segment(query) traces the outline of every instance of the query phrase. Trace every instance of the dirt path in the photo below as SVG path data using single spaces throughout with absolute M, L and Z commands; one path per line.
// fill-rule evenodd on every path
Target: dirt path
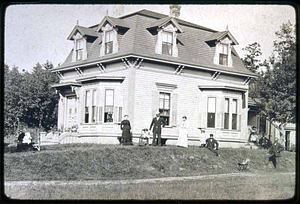
M 108 181 L 100 180 L 96 180 L 74 181 L 7 181 L 5 182 L 5 186 L 24 186 L 41 185 L 45 186 L 50 185 L 54 186 L 61 185 L 59 186 L 80 185 L 98 185 L 119 184 L 126 184 L 147 183 L 164 182 L 173 181 L 194 180 L 204 180 L 217 178 L 226 177 L 255 176 L 265 176 L 262 174 L 247 172 L 240 172 L 238 173 L 217 174 L 211 175 L 192 176 L 184 177 L 172 177 L 158 178 L 146 179 L 124 180 L 106 180 Z M 296 173 L 294 172 L 282 172 L 284 173 L 276 172 L 271 173 L 274 175 L 293 175 Z

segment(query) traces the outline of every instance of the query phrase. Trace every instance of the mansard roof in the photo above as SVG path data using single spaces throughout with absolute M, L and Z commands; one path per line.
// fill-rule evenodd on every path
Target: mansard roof
M 73 29 L 71 33 L 70 34 L 67 39 L 69 40 L 73 40 L 74 33 L 75 35 L 77 31 L 78 32 L 83 36 L 88 36 L 99 37 L 99 35 L 96 31 L 95 33 L 95 29 L 91 28 L 84 27 L 82 26 L 76 25 Z
M 217 40 L 227 35 L 231 38 L 236 45 L 237 43 L 229 31 L 220 32 L 178 19 L 179 18 L 173 18 L 184 32 L 178 33 L 177 38 L 179 43 L 177 44 L 178 50 L 178 57 L 174 57 L 155 53 L 155 48 L 157 39 L 157 35 L 153 35 L 148 29 L 150 27 L 163 25 L 169 18 L 168 15 L 158 13 L 146 10 L 142 10 L 119 18 L 105 17 L 99 25 L 94 25 L 88 29 L 91 31 L 101 29 L 101 28 L 107 20 L 114 26 L 127 27 L 128 31 L 119 35 L 118 38 L 118 45 L 119 49 L 117 53 L 109 54 L 110 55 L 100 56 L 100 50 L 102 35 L 98 32 L 99 37 L 92 42 L 87 42 L 88 59 L 79 61 L 72 62 L 72 57 L 73 49 L 63 63 L 52 71 L 66 69 L 76 66 L 84 66 L 88 64 L 90 65 L 101 62 L 105 62 L 132 56 L 136 56 L 151 60 L 154 60 L 168 63 L 189 65 L 194 67 L 205 68 L 212 70 L 228 72 L 231 73 L 244 74 L 248 76 L 257 76 L 255 74 L 246 69 L 236 51 L 232 48 L 232 67 L 213 64 L 213 60 L 215 52 L 215 46 L 208 43 L 208 40 Z

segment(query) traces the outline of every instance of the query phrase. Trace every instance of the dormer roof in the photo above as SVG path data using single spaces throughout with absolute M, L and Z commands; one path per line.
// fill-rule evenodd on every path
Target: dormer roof
M 103 26 L 104 26 L 107 21 L 111 26 L 116 27 L 129 28 L 129 27 L 125 22 L 123 19 L 116 18 L 107 16 L 105 16 L 101 22 L 96 30 L 98 32 L 100 31 Z
M 171 17 L 166 17 L 161 19 L 160 19 L 153 22 L 147 27 L 147 29 L 160 28 L 164 26 L 170 22 L 172 22 L 176 28 L 177 28 L 180 33 L 184 32 L 183 30 L 178 23 L 175 18 Z
M 225 30 L 227 31 L 217 32 L 212 34 L 206 39 L 207 43 L 209 41 L 219 41 L 223 39 L 227 36 L 232 40 L 234 45 L 238 45 L 238 42 L 237 41 L 229 31 L 230 30 Z
M 73 36 L 77 33 L 75 32 L 79 32 L 82 36 L 88 36 L 99 37 L 99 35 L 96 31 L 95 33 L 95 29 L 91 28 L 89 28 L 81 26 L 76 25 L 73 29 L 71 33 L 70 34 L 67 39 L 69 40 L 73 40 Z

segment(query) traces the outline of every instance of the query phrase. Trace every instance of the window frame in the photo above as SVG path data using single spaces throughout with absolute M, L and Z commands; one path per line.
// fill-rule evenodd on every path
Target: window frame
M 78 39 L 76 39 L 76 46 L 75 44 L 76 52 L 76 61 L 84 60 L 83 59 L 83 55 L 84 39 L 82 38 Z M 79 57 L 80 55 L 80 59 Z
M 159 112 L 161 113 L 160 117 L 161 117 L 165 120 L 165 124 L 166 126 L 170 126 L 171 110 L 171 93 L 169 92 L 163 91 L 159 91 Z M 164 96 L 163 101 L 163 108 L 161 108 L 161 102 L 160 104 L 161 100 L 161 94 L 165 95 Z M 168 108 L 169 109 L 165 108 L 165 100 L 166 102 L 168 100 Z M 165 97 L 167 94 L 169 97 L 169 99 L 167 99 Z M 165 114 L 166 113 L 168 114 Z
M 113 52 L 113 46 L 114 32 L 113 30 L 109 30 L 105 32 L 105 52 L 104 50 L 105 55 L 110 54 L 114 53 Z M 108 51 L 108 47 L 110 47 L 109 53 Z M 107 36 L 109 36 L 108 38 L 107 40 Z
M 225 105 L 224 103 L 225 107 L 224 105 L 225 110 L 224 111 L 224 129 L 229 130 L 230 113 L 230 98 L 225 98 Z M 226 101 L 228 101 L 227 108 L 227 113 L 226 110 Z
M 217 101 L 217 97 L 207 97 L 207 128 L 216 128 L 216 113 Z M 210 107 L 209 104 L 210 104 L 209 101 L 210 98 L 214 99 L 214 112 L 209 112 Z M 213 125 L 211 125 L 210 120 L 213 120 Z M 213 118 L 211 119 L 208 117 L 213 116 Z
M 163 31 L 162 34 L 162 54 L 165 55 L 173 56 L 173 32 L 165 31 Z M 164 35 L 166 35 L 167 40 L 165 41 L 164 39 Z M 167 41 L 169 40 L 169 36 L 171 36 L 171 42 Z M 165 51 L 165 50 L 167 50 L 166 54 Z M 170 50 L 171 52 L 168 51 Z
M 84 111 L 84 124 L 95 124 L 97 121 L 97 89 L 87 89 L 89 90 L 85 90 L 85 94 Z M 88 93 L 90 93 L 89 95 L 88 97 Z M 89 100 L 89 105 L 88 103 Z
M 103 94 L 105 94 L 104 107 L 104 118 L 103 122 L 106 123 L 114 123 L 114 110 L 115 90 L 113 89 L 105 89 L 105 93 Z M 107 91 L 113 91 L 112 98 L 112 100 L 113 104 L 111 105 L 107 105 Z M 113 120 L 111 121 L 107 121 L 108 119 L 107 117 L 109 113 L 111 113 L 111 118 L 109 118 Z M 112 111 L 109 112 L 109 111 L 106 110 L 109 108 L 111 108 Z
M 236 106 L 232 105 L 232 110 L 231 117 L 232 117 L 231 121 L 232 125 L 231 123 L 231 129 L 233 130 L 237 130 L 238 124 L 238 99 L 232 99 L 232 103 L 234 103 L 234 101 L 236 101 L 236 105 L 234 105 Z M 234 108 L 235 106 L 235 110 L 234 112 Z
M 228 44 L 220 43 L 219 46 L 219 65 L 228 66 L 229 62 L 229 46 Z M 225 46 L 226 48 L 226 53 L 225 50 Z M 224 61 L 225 59 L 225 63 Z

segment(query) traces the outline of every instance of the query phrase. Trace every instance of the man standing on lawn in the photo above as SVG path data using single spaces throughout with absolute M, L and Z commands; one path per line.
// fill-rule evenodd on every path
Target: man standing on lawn
M 206 141 L 206 148 L 207 148 L 215 154 L 217 155 L 215 156 L 219 156 L 218 149 L 219 143 L 218 145 L 217 139 L 216 141 L 213 137 L 213 134 L 210 134 L 210 139 L 209 137 Z
M 161 146 L 161 133 L 162 127 L 166 126 L 165 125 L 165 122 L 163 118 L 160 117 L 160 112 L 157 112 L 156 115 L 156 117 L 154 117 L 150 126 L 149 130 L 151 130 L 151 129 L 153 125 L 153 135 L 152 146 L 157 146 L 155 145 Z M 157 134 L 157 145 L 155 142 L 156 136 Z
M 280 152 L 284 150 L 284 148 L 279 142 L 277 138 L 274 143 L 269 149 L 268 154 L 267 152 L 268 159 L 267 164 L 268 164 L 270 160 L 273 164 L 273 168 L 276 168 L 277 163 L 276 159 L 280 157 L 281 157 L 281 156 Z

